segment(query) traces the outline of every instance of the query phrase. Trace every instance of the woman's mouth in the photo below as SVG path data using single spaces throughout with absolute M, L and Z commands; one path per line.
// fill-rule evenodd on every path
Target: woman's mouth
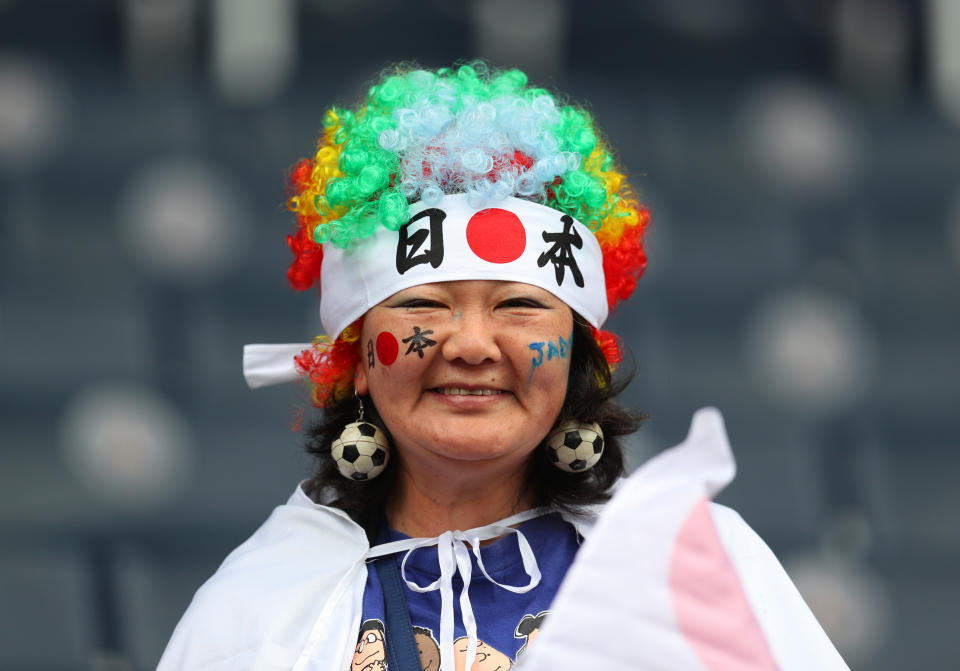
M 495 389 L 469 389 L 457 387 L 440 387 L 432 390 L 443 395 L 448 396 L 491 396 L 501 394 L 503 390 Z

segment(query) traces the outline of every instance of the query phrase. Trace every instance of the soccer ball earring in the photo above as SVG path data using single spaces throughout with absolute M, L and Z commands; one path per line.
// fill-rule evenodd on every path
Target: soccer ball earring
M 337 439 L 332 442 L 331 455 L 341 475 L 355 481 L 364 481 L 377 477 L 386 467 L 389 457 L 389 443 L 384 431 L 372 423 L 364 421 L 362 400 L 357 396 L 359 407 L 359 419 L 346 425 Z
M 552 464 L 562 470 L 572 473 L 582 473 L 593 467 L 601 458 L 604 447 L 604 440 L 602 431 L 599 425 L 595 423 L 584 423 L 574 420 L 561 422 L 549 435 L 546 442 L 547 455 Z

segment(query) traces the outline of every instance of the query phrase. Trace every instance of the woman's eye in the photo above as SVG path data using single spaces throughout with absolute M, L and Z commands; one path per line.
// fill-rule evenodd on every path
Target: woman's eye
M 536 300 L 531 298 L 515 298 L 504 301 L 500 305 L 501 307 L 512 308 L 544 308 L 543 304 Z
M 407 308 L 431 308 L 442 307 L 441 304 L 435 301 L 427 299 L 421 299 L 410 299 L 399 304 L 394 307 Z

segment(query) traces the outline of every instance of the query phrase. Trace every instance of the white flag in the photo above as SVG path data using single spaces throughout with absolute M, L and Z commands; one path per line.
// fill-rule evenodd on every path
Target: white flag
M 758 593 L 745 588 L 740 576 L 745 566 L 735 566 L 715 521 L 715 510 L 709 500 L 734 478 L 735 466 L 719 411 L 707 408 L 696 413 L 687 439 L 680 445 L 653 458 L 626 481 L 603 512 L 564 581 L 536 643 L 519 660 L 522 671 L 552 671 L 596 669 L 607 671 L 765 671 L 847 669 L 769 550 L 735 513 L 722 508 L 740 524 L 733 530 L 751 544 L 747 566 L 759 559 L 759 589 L 786 611 L 766 617 L 757 606 Z M 777 657 L 760 620 L 765 618 L 774 623 L 785 622 L 790 629 L 782 638 L 803 643 L 799 651 L 789 642 L 780 648 L 792 661 Z

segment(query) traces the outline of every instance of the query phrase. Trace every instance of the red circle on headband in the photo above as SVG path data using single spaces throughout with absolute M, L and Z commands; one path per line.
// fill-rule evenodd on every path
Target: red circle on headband
M 524 252 L 526 241 L 526 232 L 520 219 L 512 212 L 498 208 L 488 208 L 475 213 L 468 222 L 466 230 L 467 241 L 471 249 L 479 258 L 492 263 L 509 263 L 519 258 Z
M 383 331 L 378 334 L 376 341 L 376 349 L 377 357 L 383 365 L 390 365 L 395 362 L 398 355 L 399 346 L 396 337 L 387 331 Z

